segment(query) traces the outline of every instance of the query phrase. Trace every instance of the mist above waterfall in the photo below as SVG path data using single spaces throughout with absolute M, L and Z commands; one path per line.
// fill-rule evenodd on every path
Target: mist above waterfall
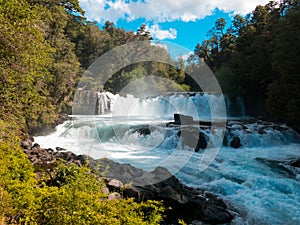
M 95 113 L 99 115 L 107 114 L 111 114 L 114 116 L 155 117 L 161 117 L 169 119 L 173 117 L 173 114 L 178 113 L 193 116 L 194 119 L 205 119 L 230 117 L 234 116 L 243 117 L 246 115 L 242 98 L 237 98 L 233 101 L 227 96 L 217 95 L 210 93 L 167 93 L 162 95 L 140 98 L 134 96 L 128 93 L 125 97 L 118 94 L 114 95 L 109 92 L 98 92 L 96 95 L 96 107 Z M 223 109 L 225 99 L 227 114 Z

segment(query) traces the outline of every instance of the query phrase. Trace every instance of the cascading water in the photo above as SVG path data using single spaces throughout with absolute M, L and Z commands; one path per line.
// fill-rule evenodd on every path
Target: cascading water
M 222 101 L 224 101 L 224 95 L 216 95 L 209 93 L 175 93 L 161 96 L 142 98 L 137 98 L 130 94 L 126 96 L 114 95 L 108 92 L 99 92 L 97 95 L 96 114 L 101 115 L 107 113 L 112 113 L 116 116 L 156 116 L 161 117 L 163 114 L 169 117 L 173 117 L 173 114 L 178 113 L 192 116 L 196 119 L 210 119 L 212 114 L 216 117 L 222 117 Z M 239 111 L 238 115 L 243 117 L 246 116 L 244 104 L 242 98 L 238 97 L 236 99 Z M 225 100 L 227 111 L 227 116 L 231 117 L 230 111 L 231 102 L 229 97 L 225 96 Z M 210 101 L 213 104 L 209 104 Z
M 245 113 L 242 99 L 231 100 L 225 97 L 227 111 L 239 116 L 228 120 L 223 144 L 209 167 L 203 171 L 199 170 L 199 164 L 222 140 L 224 130 L 217 126 L 209 127 L 193 124 L 181 126 L 174 124 L 168 125 L 173 119 L 173 113 L 179 113 L 191 116 L 195 119 L 208 120 L 212 119 L 211 115 L 219 116 L 219 104 L 224 96 L 217 96 L 213 94 L 197 93 L 189 94 L 175 93 L 164 96 L 139 99 L 132 95 L 120 96 L 106 92 L 97 94 L 96 115 L 84 116 L 73 116 L 74 119 L 58 126 L 56 132 L 48 136 L 34 138 L 42 147 L 49 148 L 61 147 L 72 151 L 77 154 L 87 154 L 95 158 L 107 157 L 119 162 L 131 164 L 142 169 L 151 170 L 158 166 L 165 166 L 183 182 L 191 186 L 202 188 L 218 195 L 240 211 L 240 215 L 230 224 L 300 224 L 300 169 L 291 166 L 289 162 L 300 158 L 300 139 L 298 134 L 287 126 L 243 117 Z M 183 141 L 181 135 L 184 130 L 188 131 L 189 136 L 195 136 L 195 130 L 202 134 L 202 141 L 210 143 L 207 149 L 201 149 L 196 153 L 191 146 Z M 241 145 L 238 149 L 230 147 L 231 141 L 238 137 Z

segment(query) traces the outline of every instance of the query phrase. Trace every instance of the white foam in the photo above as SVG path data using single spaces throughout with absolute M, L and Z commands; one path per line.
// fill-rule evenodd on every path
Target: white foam
M 129 163 L 140 168 L 150 170 L 159 165 L 167 167 L 172 172 L 182 181 L 190 186 L 199 187 L 217 194 L 240 210 L 245 212 L 242 218 L 235 219 L 231 224 L 300 224 L 300 190 L 299 175 L 289 177 L 272 169 L 267 165 L 255 159 L 262 158 L 272 160 L 282 160 L 294 158 L 300 158 L 300 143 L 291 143 L 295 134 L 290 130 L 272 130 L 272 126 L 266 129 L 266 133 L 260 134 L 258 130 L 259 124 L 245 124 L 244 128 L 241 124 L 232 125 L 233 133 L 242 139 L 243 148 L 235 149 L 228 147 L 222 147 L 211 165 L 204 171 L 199 171 L 199 165 L 205 152 L 212 149 L 203 150 L 195 154 L 192 149 L 182 145 L 177 134 L 179 128 L 167 128 L 158 124 L 165 120 L 138 117 L 129 119 L 116 116 L 113 121 L 108 117 L 81 117 L 58 126 L 56 133 L 43 137 L 35 137 L 36 141 L 43 147 L 48 148 L 62 147 L 79 154 L 87 154 L 95 158 L 107 157 L 123 163 Z M 150 124 L 151 135 L 143 135 L 135 131 L 132 127 L 141 124 Z M 220 141 L 217 134 L 209 139 L 214 143 Z M 205 130 L 206 135 L 210 134 L 209 130 Z M 218 133 L 217 129 L 214 134 Z

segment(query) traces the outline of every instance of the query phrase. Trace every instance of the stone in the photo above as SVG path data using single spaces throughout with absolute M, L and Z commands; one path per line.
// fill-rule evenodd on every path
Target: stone
M 164 222 L 167 224 L 173 224 L 178 222 L 178 219 L 183 219 L 187 221 L 199 220 L 211 223 L 225 223 L 229 222 L 233 219 L 233 215 L 229 211 L 225 203 L 212 194 L 209 194 L 200 189 L 188 187 L 183 184 L 164 167 L 157 167 L 151 172 L 145 171 L 134 167 L 128 164 L 121 164 L 108 159 L 95 160 L 87 156 L 77 156 L 71 152 L 60 152 L 48 153 L 46 149 L 34 148 L 26 151 L 29 158 L 37 170 L 36 172 L 40 172 L 40 169 L 53 170 L 55 160 L 60 159 L 68 160 L 66 163 L 71 163 L 75 160 L 79 161 L 84 164 L 90 166 L 92 170 L 98 170 L 99 174 L 105 174 L 105 179 L 108 184 L 102 188 L 103 193 L 107 194 L 109 200 L 118 200 L 123 197 L 134 198 L 138 202 L 149 200 L 162 200 L 167 208 L 166 213 L 166 218 Z M 122 188 L 122 196 L 118 191 Z M 114 192 L 109 195 L 109 190 Z
M 120 189 L 124 187 L 123 183 L 119 180 L 115 179 L 111 179 L 108 183 L 107 185 L 110 187 Z
M 55 150 L 59 152 L 60 151 L 65 151 L 66 149 L 59 147 L 54 148 L 57 149 Z
M 189 116 L 181 114 L 174 114 L 174 120 L 176 124 L 186 125 L 190 125 L 194 123 L 193 117 L 191 116 Z
M 241 145 L 241 141 L 239 137 L 234 137 L 230 142 L 230 146 L 233 148 L 239 148 L 243 145 Z
M 164 167 L 156 167 L 153 171 L 149 172 L 136 168 L 128 164 L 122 164 L 114 162 L 108 159 L 102 159 L 98 161 L 100 163 L 100 167 L 98 166 L 100 174 L 104 172 L 107 178 L 116 179 L 125 184 L 125 186 L 122 193 L 124 197 L 135 198 L 136 201 L 157 200 L 162 200 L 167 208 L 171 207 L 173 210 L 166 210 L 167 217 L 165 223 L 170 224 L 178 222 L 178 219 L 195 220 L 201 220 L 205 222 L 213 222 L 224 223 L 229 222 L 234 218 L 227 208 L 226 204 L 215 196 L 207 193 L 200 189 L 188 187 L 183 184 Z M 126 184 L 131 184 L 127 186 Z
M 180 128 L 182 129 L 178 132 L 178 136 L 180 136 L 182 144 L 191 147 L 189 148 L 193 148 L 197 153 L 200 149 L 205 149 L 207 146 L 207 141 L 204 133 L 200 132 L 198 128 L 190 127 L 186 128 Z
M 144 125 L 146 126 L 143 126 L 139 128 L 138 128 L 134 131 L 139 133 L 139 134 L 144 136 L 152 134 L 151 133 L 151 129 L 150 131 L 149 125 Z
M 122 197 L 120 193 L 116 192 L 112 193 L 108 195 L 108 200 L 120 200 Z
M 300 159 L 296 160 L 291 163 L 291 166 L 295 167 L 300 168 Z
M 213 224 L 228 223 L 232 220 L 232 216 L 229 212 L 223 211 L 223 208 L 226 207 L 226 206 L 222 200 L 214 198 L 210 198 L 203 207 L 203 212 L 202 210 L 203 215 L 202 220 L 207 223 Z
M 38 143 L 34 143 L 32 147 L 30 148 L 32 149 L 36 148 L 40 148 L 40 145 Z
M 102 190 L 103 194 L 109 195 L 110 191 L 109 193 L 109 188 L 105 186 L 101 188 L 103 189 Z
M 31 149 L 32 145 L 32 141 L 29 139 L 27 139 L 21 142 L 21 147 L 24 149 Z

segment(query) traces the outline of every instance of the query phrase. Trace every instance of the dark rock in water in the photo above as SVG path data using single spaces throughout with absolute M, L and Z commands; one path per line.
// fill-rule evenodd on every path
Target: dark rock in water
M 174 114 L 174 120 L 176 124 L 186 125 L 190 125 L 194 123 L 193 117 L 191 116 L 189 116 L 181 114 Z
M 46 148 L 48 149 L 44 149 L 48 152 L 49 152 L 53 153 L 54 151 L 54 150 L 50 148 Z
M 205 127 L 209 127 L 212 126 L 212 122 L 210 121 L 205 121 L 193 120 L 193 117 L 191 116 L 180 114 L 174 114 L 174 122 L 170 122 L 166 124 L 167 126 L 174 125 L 197 125 Z M 215 120 L 214 125 L 218 126 L 219 125 L 223 125 L 224 122 L 220 121 L 221 122 L 216 122 Z
M 143 201 L 151 199 L 154 200 L 163 200 L 166 207 L 170 207 L 173 209 L 165 211 L 167 214 L 166 223 L 175 223 L 179 218 L 191 221 L 197 219 L 201 220 L 205 222 L 214 224 L 219 223 L 226 223 L 231 221 L 234 217 L 229 212 L 224 202 L 213 195 L 206 193 L 202 190 L 185 186 L 174 176 L 166 169 L 162 167 L 158 167 L 154 170 L 150 172 L 144 171 L 127 164 L 120 164 L 107 159 L 102 159 L 97 161 L 100 163 L 99 173 L 105 173 L 106 178 L 114 178 L 125 184 L 129 183 L 130 185 L 123 190 L 124 197 L 134 197 L 138 201 Z
M 291 166 L 295 167 L 300 168 L 300 159 L 299 159 L 297 160 L 296 160 L 290 164 Z
M 59 147 L 54 148 L 57 150 L 55 151 L 65 151 L 66 149 Z
M 199 149 L 205 149 L 207 146 L 207 141 L 204 133 L 200 132 L 198 128 L 190 127 L 186 127 L 188 128 L 181 128 L 181 129 L 178 133 L 178 135 L 179 137 L 180 135 L 182 144 L 190 147 L 191 148 L 195 149 L 196 153 L 197 151 L 198 153 Z
M 240 138 L 238 137 L 234 137 L 230 142 L 230 146 L 233 148 L 238 148 L 242 146 L 241 143 Z
M 162 200 L 167 208 L 165 224 L 176 224 L 180 218 L 188 222 L 195 220 L 201 220 L 207 223 L 217 224 L 218 223 L 228 223 L 233 219 L 233 215 L 229 211 L 225 203 L 214 195 L 207 193 L 200 189 L 188 187 L 183 184 L 165 168 L 161 167 L 157 167 L 153 171 L 149 172 L 134 167 L 128 164 L 123 164 L 117 163 L 108 159 L 95 160 L 88 156 L 80 155 L 78 156 L 71 152 L 51 152 L 36 146 L 31 149 L 23 149 L 36 169 L 37 173 L 42 170 L 53 170 L 55 166 L 55 160 L 64 159 L 66 163 L 75 163 L 79 165 L 88 165 L 94 170 L 99 170 L 99 175 L 103 174 L 108 186 L 103 188 L 109 188 L 113 193 L 107 197 L 111 200 L 119 200 L 122 196 L 118 193 L 122 192 L 124 197 L 133 197 L 137 202 L 148 200 Z
M 30 148 L 32 149 L 36 148 L 40 148 L 40 145 L 37 143 L 33 144 L 34 145 Z
M 146 125 L 141 127 L 140 127 L 135 130 L 135 132 L 138 132 L 139 134 L 144 136 L 152 134 L 151 133 L 151 131 L 148 125 Z
M 220 224 L 228 222 L 230 222 L 229 218 L 228 217 L 228 212 L 224 212 L 223 209 L 227 207 L 226 206 L 224 202 L 219 199 L 213 198 L 209 198 L 206 203 L 206 204 L 203 205 L 203 216 L 202 220 L 207 223 L 214 224 Z
M 286 160 L 284 161 L 270 159 L 262 158 L 256 158 L 255 160 L 269 167 L 272 171 L 280 175 L 285 177 L 294 178 L 296 174 L 295 175 L 295 171 L 290 168 L 290 162 Z

